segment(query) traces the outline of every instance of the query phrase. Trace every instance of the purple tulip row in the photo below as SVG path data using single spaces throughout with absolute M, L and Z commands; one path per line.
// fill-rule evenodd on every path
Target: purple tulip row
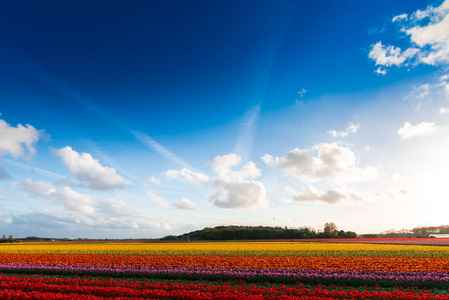
M 89 274 L 114 274 L 121 275 L 130 274 L 134 276 L 163 275 L 218 277 L 247 278 L 288 278 L 295 279 L 341 280 L 349 281 L 353 280 L 362 281 L 384 281 L 407 282 L 411 283 L 416 282 L 431 282 L 449 284 L 449 273 L 443 272 L 405 272 L 373 271 L 335 270 L 290 269 L 250 269 L 232 268 L 182 267 L 118 266 L 87 265 L 43 264 L 0 263 L 0 272 L 16 272 L 30 271 L 72 273 Z

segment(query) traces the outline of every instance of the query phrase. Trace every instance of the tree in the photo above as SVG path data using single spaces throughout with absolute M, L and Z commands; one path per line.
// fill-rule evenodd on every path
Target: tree
M 327 222 L 324 226 L 324 237 L 329 238 L 333 238 L 338 236 L 338 230 L 336 224 L 332 222 L 328 223 Z
M 347 237 L 346 236 L 346 232 L 344 230 L 340 230 L 338 233 L 338 237 L 341 238 Z
M 349 238 L 355 238 L 357 237 L 357 233 L 352 231 L 346 231 L 346 237 Z M 377 235 L 376 236 L 377 238 Z

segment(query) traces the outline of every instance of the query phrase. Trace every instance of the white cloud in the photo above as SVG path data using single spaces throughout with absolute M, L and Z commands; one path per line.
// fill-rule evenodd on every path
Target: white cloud
M 352 202 L 363 201 L 363 197 L 355 193 L 350 192 L 345 189 L 334 190 L 330 190 L 323 192 L 310 185 L 306 185 L 301 192 L 297 192 L 293 189 L 287 187 L 286 190 L 291 195 L 287 198 L 283 198 L 283 202 L 301 202 L 320 203 L 335 204 L 345 202 Z
M 250 161 L 249 163 L 242 167 L 242 169 L 236 174 L 242 178 L 255 178 L 260 176 L 261 175 L 261 171 L 256 165 L 254 162 Z
M 269 201 L 266 197 L 266 193 L 264 185 L 260 182 L 245 179 L 260 176 L 260 171 L 252 161 L 245 165 L 238 171 L 231 169 L 239 164 L 241 160 L 238 155 L 231 153 L 231 154 L 220 156 L 216 156 L 210 166 L 218 176 L 213 178 L 201 173 L 196 173 L 186 168 L 179 170 L 169 170 L 165 173 L 168 178 L 182 180 L 206 187 L 216 189 L 215 194 L 209 196 L 209 202 L 213 205 L 222 208 L 227 208 L 231 209 L 238 208 L 250 209 L 266 207 Z
M 38 181 L 40 182 L 35 182 L 30 179 L 26 179 L 25 181 L 19 182 L 15 182 L 12 184 L 23 190 L 36 195 L 49 198 L 52 194 L 56 193 L 56 191 L 52 184 L 48 182 Z
M 180 221 L 165 215 L 161 217 L 139 208 L 134 207 L 123 201 L 119 201 L 112 198 L 99 198 L 84 194 L 79 193 L 67 187 L 56 187 L 50 183 L 41 181 L 37 182 L 27 179 L 27 180 L 13 183 L 14 186 L 31 194 L 51 201 L 56 204 L 61 204 L 65 209 L 61 210 L 45 209 L 40 210 L 23 215 L 11 215 L 13 222 L 19 226 L 27 226 L 33 228 L 58 228 L 59 234 L 78 235 L 78 234 L 85 235 L 86 226 L 95 229 L 94 234 L 98 233 L 98 237 L 110 236 L 111 233 L 127 236 L 133 235 L 137 236 L 143 233 L 150 233 L 154 230 L 173 230 L 173 225 Z M 137 235 L 135 230 L 139 230 Z M 114 229 L 113 233 L 110 229 Z
M 449 108 L 447 108 L 441 107 L 439 111 L 440 114 L 449 114 Z
M 34 145 L 39 139 L 42 135 L 44 131 L 35 129 L 34 127 L 28 124 L 24 126 L 19 124 L 15 127 L 11 126 L 3 120 L 0 119 L 0 155 L 10 154 L 14 157 L 22 156 L 26 155 L 24 145 L 28 151 L 29 155 L 33 156 L 36 152 Z
M 160 207 L 167 208 L 169 207 L 169 205 L 168 201 L 165 200 L 148 191 L 147 190 L 147 195 L 150 196 L 150 201 L 155 205 Z
M 55 199 L 53 200 L 62 202 L 63 205 L 70 210 L 77 211 L 85 213 L 90 214 L 94 212 L 93 201 L 89 195 L 79 193 L 73 190 L 66 186 L 61 189 L 63 190 L 57 190 L 56 194 L 54 195 Z
M 340 146 L 335 143 L 324 143 L 314 146 L 311 150 L 305 149 L 294 149 L 288 152 L 281 157 L 274 157 L 266 153 L 261 159 L 269 166 L 275 166 L 280 167 L 283 172 L 288 176 L 298 178 L 305 181 L 312 182 L 327 179 L 337 182 L 347 182 L 355 180 L 362 181 L 367 181 L 375 179 L 379 175 L 377 169 L 373 167 L 360 168 L 356 166 L 357 161 L 356 156 L 349 147 Z M 317 157 L 312 155 L 312 151 L 317 151 Z
M 236 171 L 232 170 L 233 167 L 241 163 L 241 157 L 234 153 L 229 154 L 221 156 L 216 156 L 211 164 L 212 169 L 217 173 L 220 178 L 231 178 L 236 179 L 253 178 L 257 177 L 261 175 L 260 171 L 255 164 L 251 161 L 243 167 L 240 171 Z
M 392 22 L 395 22 L 403 20 L 407 20 L 408 16 L 408 15 L 404 13 L 405 14 L 403 14 L 393 17 Z
M 101 217 L 99 217 L 100 220 L 90 218 L 90 216 L 86 216 L 92 220 L 94 227 L 98 226 L 110 228 L 110 227 L 117 228 L 121 228 L 142 229 L 148 228 L 152 229 L 171 228 L 168 222 L 172 222 L 173 219 L 165 215 L 161 218 L 156 217 L 152 213 L 130 205 L 126 202 L 117 200 L 113 198 L 101 198 L 96 200 L 96 209 Z
M 13 222 L 11 218 L 10 217 L 6 217 L 2 216 L 0 218 L 0 223 L 5 224 L 12 224 Z
M 94 206 L 95 202 L 89 195 L 81 194 L 73 190 L 68 187 L 56 188 L 50 183 L 41 181 L 35 182 L 29 179 L 25 179 L 27 180 L 19 182 L 14 182 L 13 185 L 23 190 L 35 195 L 51 200 L 55 203 L 62 204 L 66 208 L 71 211 L 75 211 L 90 214 L 94 212 Z
M 78 179 L 87 183 L 90 188 L 101 190 L 119 188 L 131 184 L 129 181 L 118 175 L 114 168 L 104 167 L 100 164 L 98 159 L 94 159 L 89 153 L 79 153 L 68 146 L 65 147 L 55 151 L 55 154 L 60 157 L 62 161 L 69 171 Z
M 406 196 L 410 193 L 409 192 L 407 189 L 403 188 L 400 188 L 396 190 L 391 190 L 386 192 L 378 191 L 371 195 L 368 195 L 371 197 L 377 199 L 389 200 L 393 200 L 402 197 Z
M 180 170 L 169 170 L 165 173 L 168 179 L 177 179 L 181 180 L 200 185 L 208 185 L 211 181 L 211 179 L 206 175 L 201 173 L 197 173 L 190 170 L 186 168 L 184 168 Z
M 191 201 L 186 198 L 182 198 L 180 201 L 174 202 L 173 206 L 177 209 L 190 210 L 194 210 L 199 208 Z
M 443 88 L 446 95 L 447 96 L 449 97 L 449 84 L 448 79 L 449 81 L 449 75 L 443 75 L 445 76 L 441 76 L 439 80 L 439 85 Z
M 370 58 L 376 61 L 376 65 L 387 66 L 399 66 L 403 65 L 406 60 L 411 58 L 417 54 L 419 50 L 414 48 L 410 48 L 403 52 L 399 47 L 390 46 L 386 46 L 382 45 L 381 40 L 371 46 L 371 50 L 369 53 Z
M 241 157 L 234 153 L 229 154 L 221 156 L 216 156 L 212 162 L 211 164 L 211 168 L 217 173 L 219 177 L 226 177 L 231 174 L 229 173 L 233 173 L 235 172 L 230 169 L 233 167 L 241 163 Z
M 369 57 L 376 61 L 376 65 L 391 66 L 398 66 L 407 65 L 411 62 L 417 64 L 422 63 L 430 65 L 439 65 L 449 63 L 449 0 L 445 0 L 439 7 L 428 6 L 424 11 L 418 10 L 412 14 L 409 18 L 404 14 L 394 17 L 392 21 L 395 22 L 401 21 L 402 26 L 401 31 L 409 37 L 411 43 L 410 47 L 404 51 L 397 47 L 390 45 L 384 47 L 380 41 L 372 45 Z M 424 21 L 428 24 L 423 25 Z
M 333 130 L 328 131 L 328 135 L 329 134 L 335 138 L 340 138 L 348 136 L 350 134 L 355 134 L 360 128 L 361 127 L 360 124 L 355 124 L 351 122 L 350 122 L 348 127 L 343 131 L 339 131 Z
M 221 208 L 229 208 L 227 209 L 241 208 L 250 209 L 266 207 L 268 204 L 268 200 L 266 197 L 266 193 L 264 185 L 260 182 L 256 181 L 235 181 L 215 180 L 213 185 L 217 190 L 217 192 L 209 198 L 209 202 L 214 205 Z
M 433 135 L 439 132 L 442 129 L 438 126 L 434 124 L 436 123 L 430 122 L 422 122 L 418 124 L 413 126 L 410 122 L 406 122 L 403 127 L 402 127 L 398 130 L 398 134 L 401 138 L 402 140 L 409 139 L 413 137 L 428 136 Z
M 129 237 L 141 237 L 142 233 L 148 233 L 160 229 L 166 229 L 170 226 L 162 222 L 152 221 L 139 216 L 130 215 L 126 217 L 117 217 L 108 215 L 88 214 L 55 210 L 44 210 L 46 211 L 34 212 L 21 215 L 16 215 L 12 217 L 13 223 L 31 228 L 34 230 L 38 229 L 38 233 L 50 229 L 52 233 L 57 227 L 57 233 L 64 236 L 71 236 L 75 238 L 78 236 L 85 236 L 86 233 L 93 237 L 98 237 L 111 236 L 111 234 L 116 234 Z M 93 229 L 89 232 L 86 232 L 86 227 Z
M 301 90 L 298 92 L 296 93 L 302 98 L 304 96 L 307 91 L 307 89 L 306 91 L 303 87 L 302 90 Z
M 429 6 L 424 12 L 420 11 L 414 14 L 414 19 L 421 20 L 425 17 L 430 17 L 430 21 L 427 26 L 414 26 L 410 28 L 404 28 L 403 31 L 408 35 L 409 35 L 412 42 L 422 48 L 419 58 L 421 62 L 431 65 L 444 64 L 449 63 L 449 1 L 445 0 L 439 7 L 433 7 Z M 430 46 L 429 50 L 423 49 Z
M 369 200 L 374 201 L 385 200 L 390 201 L 407 195 L 408 191 L 402 188 L 397 190 L 393 190 L 385 192 L 373 192 L 375 193 L 350 191 L 346 188 L 334 189 L 323 192 L 310 185 L 306 185 L 300 193 L 288 187 L 286 189 L 289 195 L 289 196 L 282 199 L 282 202 L 287 203 L 315 203 L 338 204 L 360 202 Z
M 374 71 L 377 75 L 383 75 L 383 76 L 387 74 L 387 71 L 386 70 L 382 70 L 381 67 L 377 67 L 379 68 Z
M 411 15 L 411 20 L 415 22 L 423 19 L 428 18 L 433 22 L 437 22 L 442 20 L 441 19 L 449 12 L 449 1 L 444 1 L 441 5 L 437 7 L 429 6 L 424 11 L 418 10 Z
M 152 176 L 152 177 L 149 178 L 148 181 L 153 184 L 156 185 L 161 185 L 161 180 L 158 179 Z

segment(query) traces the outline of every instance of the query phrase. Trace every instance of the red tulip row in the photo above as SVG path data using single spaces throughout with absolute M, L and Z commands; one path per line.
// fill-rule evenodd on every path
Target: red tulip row
M 189 284 L 163 281 L 151 282 L 136 282 L 124 280 L 69 278 L 15 276 L 8 276 L 0 275 L 0 299 L 100 299 L 104 297 L 111 299 L 137 299 L 141 298 L 152 299 L 285 299 L 408 299 L 449 299 L 449 295 L 435 295 L 427 292 L 402 290 L 388 291 L 373 290 L 371 291 L 345 290 L 341 288 L 336 288 L 329 290 L 319 286 L 312 287 L 299 284 L 295 286 L 272 286 L 266 287 L 254 285 L 241 285 L 230 283 L 226 284 L 210 284 L 190 282 Z

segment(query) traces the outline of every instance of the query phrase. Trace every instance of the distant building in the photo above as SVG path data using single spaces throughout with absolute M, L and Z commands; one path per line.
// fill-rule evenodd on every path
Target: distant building
M 429 237 L 440 238 L 449 238 L 449 234 L 430 234 Z

